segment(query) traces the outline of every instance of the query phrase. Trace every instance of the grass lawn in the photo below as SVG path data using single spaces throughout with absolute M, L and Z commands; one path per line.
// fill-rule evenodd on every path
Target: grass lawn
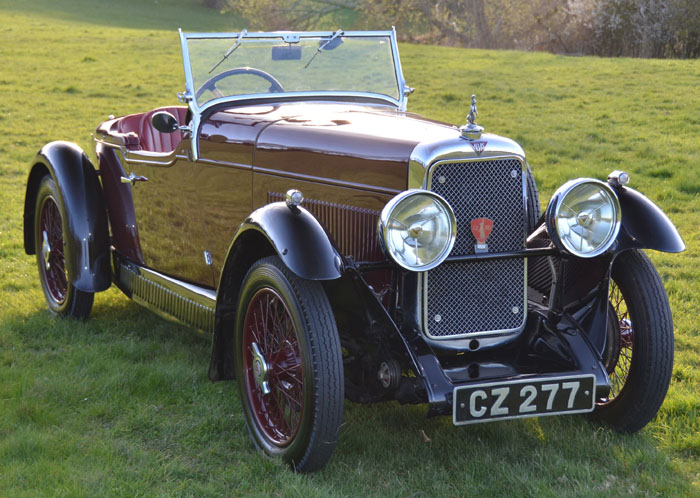
M 249 439 L 234 384 L 207 381 L 210 339 L 163 321 L 131 302 L 114 288 L 96 296 L 92 318 L 83 324 L 54 318 L 45 308 L 34 258 L 23 254 L 22 213 L 27 166 L 39 148 L 51 139 L 73 140 L 92 154 L 90 134 L 109 114 L 120 115 L 174 103 L 184 84 L 176 29 L 217 31 L 243 28 L 241 21 L 198 6 L 194 0 L 23 0 L 0 0 L 0 407 L 0 496 L 108 496 L 248 495 L 317 496 L 340 495 L 425 496 L 700 496 L 700 250 L 700 61 L 606 59 L 401 45 L 405 76 L 416 89 L 408 108 L 436 119 L 463 124 L 471 92 L 479 95 L 479 123 L 489 131 L 512 137 L 524 146 L 538 182 L 543 204 L 563 181 L 578 176 L 605 178 L 612 169 L 624 169 L 632 175 L 632 185 L 658 203 L 676 223 L 689 249 L 681 255 L 651 253 L 670 296 L 676 331 L 676 358 L 670 391 L 657 419 L 638 435 L 623 436 L 590 424 L 582 417 L 554 417 L 453 428 L 450 418 L 425 419 L 426 407 L 390 404 L 369 407 L 346 403 L 341 440 L 327 469 L 305 477 L 255 452 Z

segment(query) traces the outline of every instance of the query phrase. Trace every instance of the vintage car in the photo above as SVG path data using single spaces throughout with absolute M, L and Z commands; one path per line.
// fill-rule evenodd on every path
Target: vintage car
M 584 413 L 623 432 L 636 432 L 654 418 L 665 397 L 671 377 L 674 347 L 672 318 L 662 281 L 643 249 L 680 253 L 685 244 L 665 214 L 642 194 L 626 186 L 630 175 L 616 170 L 605 180 L 574 178 L 557 190 L 541 216 L 536 184 L 520 145 L 476 125 L 476 98 L 464 98 L 469 122 L 460 127 L 423 118 L 405 110 L 411 89 L 404 81 L 394 32 L 338 32 L 180 33 L 186 89 L 177 96 L 182 104 L 107 120 L 98 126 L 95 136 L 97 168 L 79 147 L 66 141 L 45 144 L 30 166 L 24 214 L 25 250 L 36 256 L 43 292 L 52 313 L 83 319 L 90 314 L 94 294 L 114 284 L 136 302 L 170 319 L 212 335 L 211 381 L 236 379 L 252 441 L 265 453 L 280 457 L 298 471 L 313 471 L 327 464 L 339 438 L 344 401 L 426 403 L 429 415 L 450 415 L 455 425 L 537 416 Z

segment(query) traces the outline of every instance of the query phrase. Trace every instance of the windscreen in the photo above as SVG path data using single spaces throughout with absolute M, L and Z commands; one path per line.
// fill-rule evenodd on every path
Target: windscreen
M 187 38 L 187 49 L 192 75 L 193 88 L 197 105 L 201 107 L 213 99 L 224 97 L 261 94 L 309 92 L 316 93 L 333 93 L 346 92 L 383 95 L 398 101 L 400 97 L 392 45 L 390 36 L 303 36 L 293 43 L 286 43 L 281 36 L 246 38 L 234 36 L 224 38 Z

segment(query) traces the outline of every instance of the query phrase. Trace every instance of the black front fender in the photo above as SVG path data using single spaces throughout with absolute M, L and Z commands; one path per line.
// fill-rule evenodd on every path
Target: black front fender
M 53 179 L 58 189 L 59 201 L 65 213 L 64 228 L 64 235 L 66 247 L 66 269 L 74 287 L 85 292 L 97 292 L 107 289 L 111 285 L 110 250 L 107 214 L 102 189 L 95 168 L 81 148 L 71 142 L 55 141 L 44 146 L 37 155 L 30 170 L 25 198 L 24 215 L 24 245 L 26 254 L 35 254 L 37 249 L 34 232 L 36 196 L 41 179 L 48 173 Z
M 672 253 L 677 253 L 685 250 L 684 242 L 674 225 L 662 210 L 648 198 L 634 189 L 624 187 L 615 189 L 621 204 L 622 217 L 620 234 L 618 238 L 618 251 L 633 248 L 650 249 Z
M 260 258 L 277 254 L 290 270 L 300 277 L 309 280 L 334 280 L 340 278 L 343 270 L 342 259 L 317 219 L 304 208 L 289 209 L 284 202 L 277 202 L 262 207 L 253 212 L 239 227 L 233 238 L 221 273 L 217 295 L 216 316 L 209 376 L 212 381 L 234 378 L 233 341 L 234 322 L 239 291 L 246 274 L 251 265 Z
M 290 270 L 303 279 L 312 280 L 331 280 L 341 277 L 343 268 L 342 259 L 319 222 L 310 212 L 301 207 L 291 209 L 282 202 L 276 202 L 262 207 L 253 212 L 241 225 L 234 236 L 229 253 L 235 248 L 241 236 L 250 230 L 255 230 L 264 236 Z

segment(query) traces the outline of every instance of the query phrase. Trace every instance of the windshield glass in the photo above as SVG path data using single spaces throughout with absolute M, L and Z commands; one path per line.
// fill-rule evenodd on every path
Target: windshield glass
M 212 100 L 224 97 L 273 94 L 293 94 L 301 92 L 341 95 L 347 93 L 376 94 L 398 102 L 401 98 L 399 81 L 400 69 L 395 62 L 392 32 L 355 35 L 341 32 L 308 34 L 256 33 L 248 34 L 244 32 L 240 37 L 238 33 L 222 35 L 186 34 L 183 55 L 187 58 L 185 66 L 189 89 L 200 108 Z

